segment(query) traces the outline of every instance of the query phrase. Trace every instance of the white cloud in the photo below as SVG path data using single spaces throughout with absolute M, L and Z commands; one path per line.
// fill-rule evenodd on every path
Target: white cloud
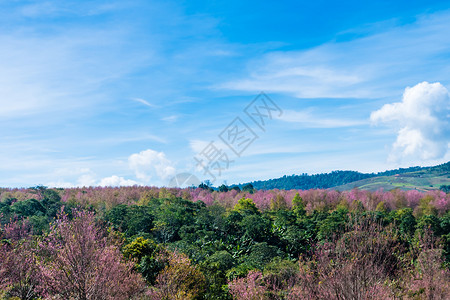
M 189 143 L 189 145 L 192 151 L 196 153 L 196 154 L 202 152 L 208 145 L 211 141 L 201 140 L 190 140 Z
M 79 177 L 77 181 L 77 186 L 83 187 L 84 186 L 93 186 L 97 185 L 96 183 L 95 174 L 91 173 L 87 173 L 89 174 L 84 174 Z
M 219 88 L 252 92 L 263 91 L 271 92 L 288 93 L 300 98 L 329 97 L 343 97 L 366 96 L 369 94 L 361 90 L 357 91 L 351 90 L 350 88 L 361 82 L 366 80 L 364 75 L 352 70 L 332 66 L 334 58 L 329 57 L 330 62 L 326 63 L 311 60 L 309 53 L 298 52 L 294 53 L 275 53 L 264 57 L 259 63 L 264 67 L 256 67 L 256 70 L 250 74 L 248 78 L 240 79 L 222 84 Z M 318 53 L 322 52 L 321 48 L 316 50 Z M 323 55 L 331 55 L 331 53 L 323 53 Z
M 74 187 L 74 184 L 69 182 L 61 181 L 57 181 L 53 182 L 48 182 L 48 183 L 44 185 L 51 188 L 70 188 Z
M 94 172 L 89 169 L 84 169 L 80 172 L 83 173 L 76 179 L 76 183 L 71 182 L 60 178 L 59 180 L 49 182 L 44 185 L 51 187 L 65 188 L 78 187 L 103 186 L 127 186 L 138 185 L 140 184 L 136 181 L 115 175 L 108 177 L 103 178 L 99 180 Z M 71 175 L 69 173 L 61 175 Z
M 18 8 L 19 15 L 31 18 L 48 17 L 73 16 L 89 16 L 96 15 L 120 9 L 126 8 L 127 3 L 112 1 L 107 1 L 106 3 L 98 2 L 97 3 L 89 1 L 85 3 L 78 1 L 62 1 L 49 0 L 45 1 L 35 1 L 36 3 L 32 1 L 27 1 L 31 4 L 26 4 Z
M 297 123 L 301 124 L 308 128 L 331 128 L 346 127 L 357 126 L 362 125 L 368 123 L 364 121 L 351 120 L 331 118 L 327 118 L 319 115 L 317 115 L 308 110 L 298 111 L 288 110 L 284 110 L 283 115 L 279 119 L 283 121 Z
M 130 169 L 134 171 L 137 178 L 144 181 L 145 183 L 149 183 L 150 180 L 154 179 L 155 175 L 160 178 L 157 179 L 166 180 L 171 176 L 175 176 L 175 169 L 172 162 L 168 159 L 166 157 L 165 153 L 155 151 L 151 149 L 147 149 L 138 153 L 133 154 L 129 156 L 128 161 Z
M 168 116 L 161 119 L 164 121 L 169 122 L 173 122 L 177 121 L 177 120 L 179 116 L 175 115 L 170 115 L 172 116 Z
M 390 159 L 394 161 L 410 158 L 420 159 L 426 161 L 443 158 L 446 154 L 449 148 L 450 136 L 450 97 L 447 89 L 439 83 L 434 83 L 422 82 L 413 87 L 406 88 L 401 102 L 394 103 L 385 105 L 379 110 L 372 112 L 370 119 L 374 123 L 384 123 L 393 126 L 399 131 L 391 153 Z
M 52 173 L 47 175 L 51 177 L 54 176 L 58 179 L 49 182 L 44 185 L 51 187 L 58 187 L 65 188 L 74 187 L 95 186 L 97 185 L 96 174 L 90 168 L 80 167 L 75 167 L 63 167 L 55 169 Z M 67 180 L 66 177 L 71 177 L 71 179 Z M 76 181 L 76 183 L 73 182 Z
M 446 30 L 450 25 L 450 10 L 436 13 L 419 16 L 415 22 L 398 25 L 393 22 L 389 27 L 381 26 L 382 30 L 375 32 L 371 30 L 364 34 L 358 33 L 361 37 L 343 41 L 339 41 L 339 35 L 334 40 L 310 49 L 297 51 L 274 51 L 250 60 L 237 77 L 215 86 L 216 88 L 256 93 L 262 90 L 269 93 L 279 93 L 291 95 L 300 98 L 370 98 L 387 97 L 400 87 L 404 86 L 411 82 L 418 82 L 425 76 L 431 80 L 439 80 L 447 77 L 450 68 L 443 59 L 450 49 L 450 36 Z
M 140 98 L 133 98 L 132 100 L 134 101 L 142 104 L 149 107 L 154 108 L 158 107 L 158 106 L 151 103 L 144 99 Z
M 115 175 L 108 177 L 104 178 L 100 181 L 98 185 L 101 186 L 129 186 L 138 185 L 139 183 L 133 180 L 127 179 Z

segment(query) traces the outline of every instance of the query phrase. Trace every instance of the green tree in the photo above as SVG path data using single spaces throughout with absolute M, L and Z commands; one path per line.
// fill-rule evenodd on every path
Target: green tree
M 248 193 L 253 194 L 255 190 L 252 184 L 250 183 L 247 184 L 242 187 L 242 191 L 246 192 L 250 192 Z
M 348 213 L 349 213 L 347 209 L 337 209 L 328 215 L 326 219 L 320 222 L 320 224 L 317 236 L 319 240 L 328 240 L 333 237 L 333 235 L 337 234 L 343 231 L 348 221 Z
M 241 223 L 242 228 L 244 231 L 244 233 L 256 242 L 270 241 L 271 237 L 271 224 L 269 220 L 259 215 L 254 214 L 252 215 L 248 215 L 244 217 Z
M 276 257 L 283 257 L 284 253 L 275 246 L 269 245 L 265 242 L 255 244 L 251 248 L 250 253 L 246 259 L 246 263 L 253 267 L 257 268 L 261 270 L 264 269 L 265 265 L 269 263 L 273 259 Z
M 201 269 L 207 280 L 207 289 L 204 295 L 204 298 L 209 299 L 231 299 L 231 298 L 226 289 L 227 285 L 227 276 L 226 278 L 227 271 L 231 269 L 235 264 L 235 260 L 229 252 L 225 251 L 219 251 L 208 257 L 207 257 L 205 261 L 201 263 Z
M 425 215 L 420 218 L 419 218 L 416 226 L 417 230 L 422 231 L 427 229 L 432 231 L 434 235 L 439 236 L 443 234 L 443 230 L 442 230 L 439 218 L 438 218 L 434 215 Z
M 242 214 L 259 214 L 259 211 L 256 206 L 252 199 L 243 197 L 244 198 L 239 199 L 237 204 L 234 206 L 234 210 Z
M 303 216 L 306 214 L 305 205 L 303 201 L 303 200 L 299 194 L 300 193 L 296 193 L 296 194 L 292 200 L 292 208 L 295 214 L 299 217 Z
M 229 190 L 227 186 L 223 184 L 218 187 L 219 192 L 228 192 Z
M 11 207 L 12 211 L 18 215 L 18 216 L 23 217 L 34 216 L 32 215 L 40 216 L 45 215 L 46 211 L 45 207 L 37 200 L 35 199 L 27 199 L 29 200 L 18 201 L 14 203 Z
M 410 208 L 402 208 L 391 212 L 393 220 L 399 229 L 401 233 L 411 236 L 414 233 L 416 225 L 416 220 L 413 214 L 413 210 Z

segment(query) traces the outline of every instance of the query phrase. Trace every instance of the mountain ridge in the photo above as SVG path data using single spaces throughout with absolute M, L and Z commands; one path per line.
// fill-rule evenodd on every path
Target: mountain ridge
M 401 168 L 375 173 L 363 173 L 355 171 L 346 171 L 338 170 L 327 173 L 314 174 L 310 175 L 306 173 L 298 175 L 285 175 L 281 177 L 272 179 L 254 181 L 235 185 L 241 188 L 246 185 L 250 184 L 256 189 L 266 190 L 275 189 L 329 189 L 346 190 L 356 188 L 371 190 L 381 189 L 388 190 L 397 188 L 404 189 L 434 190 L 439 189 L 441 185 L 450 185 L 450 161 L 439 165 L 426 167 L 417 166 L 406 168 Z

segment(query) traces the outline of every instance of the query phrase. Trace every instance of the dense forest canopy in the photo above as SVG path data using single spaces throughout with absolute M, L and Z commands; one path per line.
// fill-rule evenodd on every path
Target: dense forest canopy
M 4 298 L 34 299 L 61 296 L 67 299 L 337 299 L 335 295 L 345 295 L 352 299 L 388 299 L 399 298 L 422 299 L 442 299 L 450 293 L 449 273 L 450 251 L 450 195 L 440 191 L 424 193 L 413 191 L 372 192 L 355 190 L 341 192 L 330 190 L 239 190 L 216 191 L 206 188 L 173 189 L 135 186 L 136 187 L 51 189 L 40 187 L 25 189 L 1 189 L 0 194 L 1 247 L 0 258 L 0 295 Z M 358 285 L 354 287 L 354 278 L 358 278 Z

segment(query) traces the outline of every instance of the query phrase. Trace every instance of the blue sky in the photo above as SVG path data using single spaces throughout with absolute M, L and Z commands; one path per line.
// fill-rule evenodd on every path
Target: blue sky
M 166 185 L 175 174 L 186 172 L 195 174 L 200 180 L 213 179 L 197 162 L 210 142 L 232 162 L 219 173 L 216 169 L 214 184 L 243 182 L 292 174 L 328 172 L 334 170 L 354 170 L 369 172 L 416 165 L 430 165 L 449 161 L 450 75 L 450 3 L 446 1 L 314 1 L 222 1 L 0 1 L 0 185 L 4 187 L 109 185 Z M 238 157 L 234 154 L 219 136 L 237 116 L 258 136 Z M 243 111 L 262 91 L 282 110 L 267 118 L 263 131 Z

